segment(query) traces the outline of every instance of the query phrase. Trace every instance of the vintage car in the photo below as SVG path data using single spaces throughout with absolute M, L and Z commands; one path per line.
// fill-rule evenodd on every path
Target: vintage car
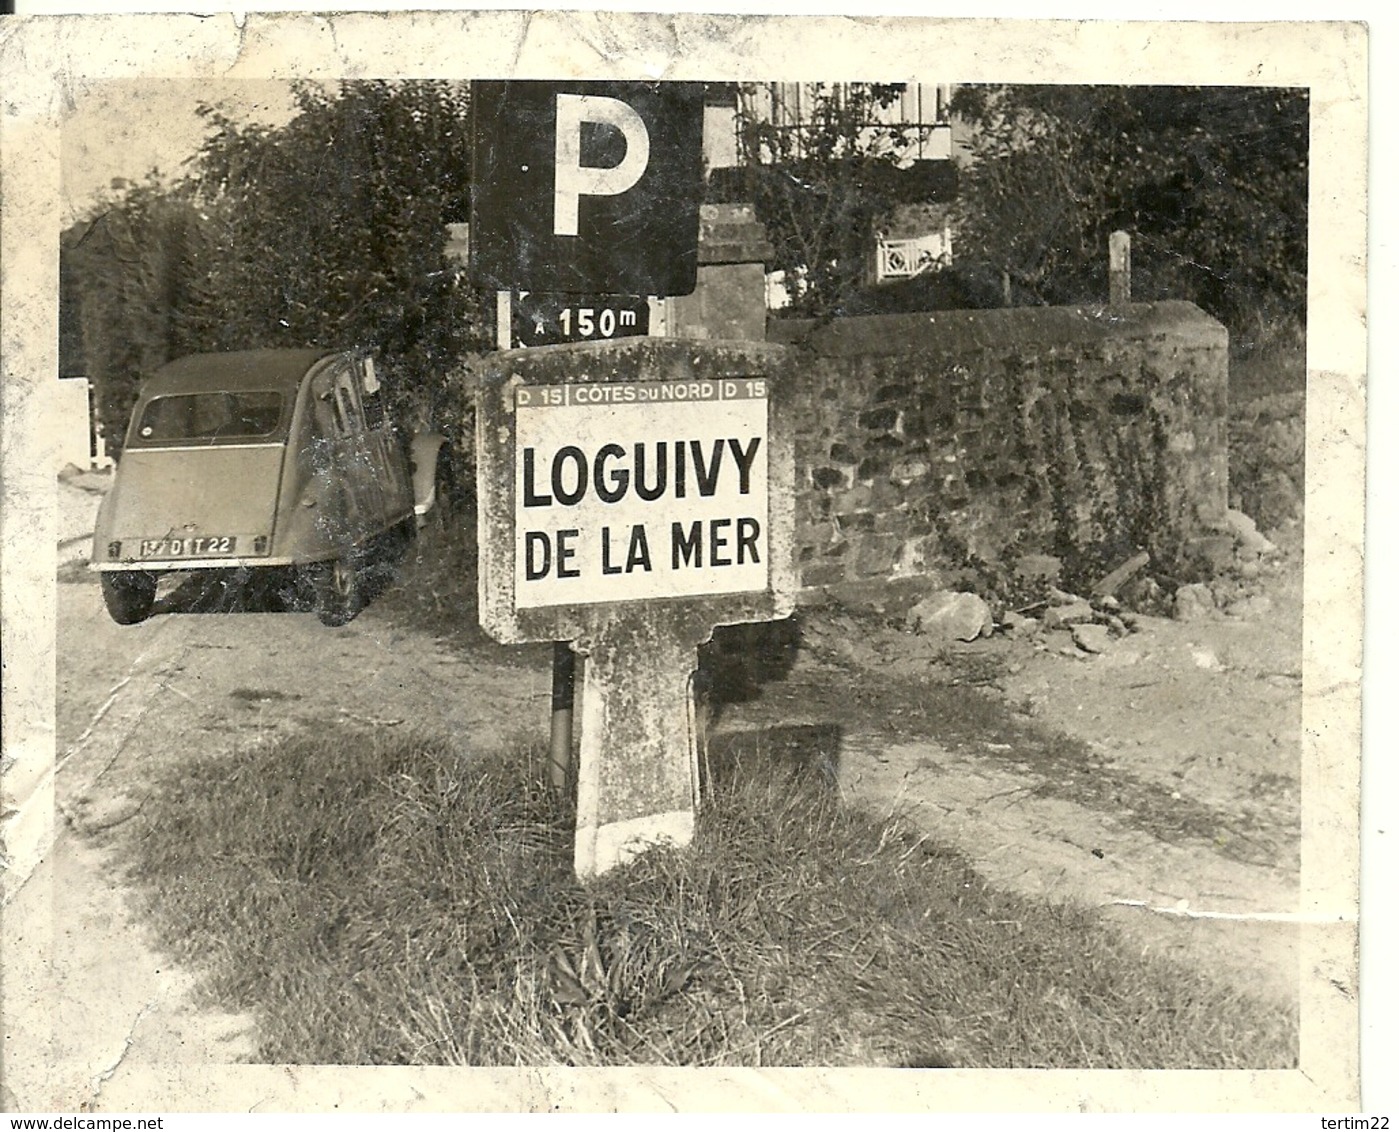
M 344 625 L 363 608 L 367 579 L 395 565 L 416 532 L 414 488 L 408 451 L 388 420 L 371 357 L 358 352 L 281 349 L 190 356 L 167 364 L 148 379 L 140 391 L 111 489 L 97 517 L 92 558 L 110 615 L 120 624 L 138 623 L 152 612 L 161 575 L 192 571 L 224 571 L 236 578 L 275 580 L 275 590 L 295 598 L 290 608 L 312 607 L 326 625 Z

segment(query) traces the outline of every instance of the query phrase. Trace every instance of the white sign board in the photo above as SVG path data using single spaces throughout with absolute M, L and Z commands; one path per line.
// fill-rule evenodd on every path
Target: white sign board
M 768 482 L 768 389 L 764 377 L 523 386 L 515 389 L 515 607 L 526 608 L 763 591 L 769 586 Z

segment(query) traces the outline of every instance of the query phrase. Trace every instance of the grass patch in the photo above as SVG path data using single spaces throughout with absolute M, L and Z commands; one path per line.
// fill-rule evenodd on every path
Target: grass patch
M 475 518 L 471 508 L 459 507 L 448 513 L 435 515 L 419 535 L 397 571 L 395 581 L 375 602 L 374 609 L 404 626 L 420 630 L 457 648 L 470 649 L 494 643 L 480 629 L 476 570 L 478 556 L 475 533 Z
M 189 763 L 164 781 L 126 830 L 133 876 L 169 946 L 207 976 L 207 990 L 225 1005 L 258 1013 L 264 1059 L 277 1062 L 620 1065 L 891 1065 L 1005 1067 L 1276 1068 L 1296 1064 L 1296 1018 L 1161 960 L 1145 960 L 1093 912 L 994 891 L 955 853 L 839 803 L 819 762 L 759 749 L 716 768 L 695 843 L 688 851 L 657 850 L 587 886 L 571 876 L 571 816 L 542 785 L 542 751 L 468 762 L 432 739 L 344 731 Z

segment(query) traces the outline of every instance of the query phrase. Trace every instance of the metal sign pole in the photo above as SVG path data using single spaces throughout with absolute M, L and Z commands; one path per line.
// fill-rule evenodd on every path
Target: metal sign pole
M 575 777 L 572 740 L 575 679 L 575 656 L 568 641 L 555 641 L 553 648 L 550 742 L 548 763 L 550 782 L 556 792 L 563 796 L 570 787 L 571 780 Z
M 512 292 L 508 290 L 499 290 L 496 294 L 496 339 L 497 349 L 508 350 L 512 348 Z

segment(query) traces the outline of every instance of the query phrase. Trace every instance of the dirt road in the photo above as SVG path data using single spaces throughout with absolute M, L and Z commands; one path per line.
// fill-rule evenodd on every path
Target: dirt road
M 1216 973 L 1242 990 L 1295 1004 L 1299 977 L 1298 901 L 1300 813 L 1300 592 L 1290 595 L 1291 575 L 1279 575 L 1277 615 L 1263 622 L 1224 618 L 1196 624 L 1144 618 L 1141 631 L 1102 656 L 1067 655 L 1041 641 L 981 642 L 962 651 L 952 667 L 907 632 L 829 614 L 806 632 L 815 649 L 800 654 L 793 670 L 756 700 L 724 709 L 719 729 L 799 727 L 828 737 L 829 756 L 843 789 L 877 811 L 901 813 L 928 835 L 959 847 L 992 882 L 1022 893 L 1100 907 L 1142 946 Z M 851 679 L 852 668 L 880 690 L 870 703 Z M 970 714 L 964 705 L 975 696 L 984 706 Z M 955 706 L 957 720 L 938 716 Z
M 852 673 L 819 647 L 801 650 L 788 677 L 720 711 L 713 738 L 798 732 L 828 740 L 842 787 L 880 811 L 898 810 L 931 835 L 960 847 L 992 880 L 1017 890 L 1105 906 L 1144 947 L 1173 954 L 1282 1004 L 1298 995 L 1296 928 L 1278 920 L 1297 908 L 1299 592 L 1283 573 L 1267 617 L 1188 626 L 1152 622 L 1113 655 L 1086 660 L 1023 644 L 996 658 L 995 726 L 949 740 L 933 721 L 890 729 L 902 706 L 856 711 Z M 140 810 L 155 778 L 197 749 L 237 754 L 301 729 L 328 729 L 345 722 L 448 736 L 469 753 L 545 728 L 549 690 L 548 652 L 544 648 L 450 650 L 425 635 L 397 628 L 373 606 L 347 628 L 325 629 L 311 615 L 227 610 L 220 596 L 189 587 L 161 593 L 156 615 L 142 625 L 118 628 L 102 611 L 99 587 L 82 565 L 101 483 L 88 477 L 61 487 L 57 705 L 57 803 L 64 822 L 58 845 L 7 913 L 32 917 L 34 933 L 46 932 L 43 892 L 51 899 L 57 969 L 6 972 L 22 984 L 64 986 L 53 1026 L 36 1019 L 24 1058 L 5 1067 L 20 1108 L 146 1107 L 152 1064 L 193 1066 L 240 1060 L 252 1048 L 251 1019 L 203 1012 L 190 1006 L 191 973 L 174 971 L 149 944 L 116 882 L 109 836 Z M 878 664 L 916 673 L 919 643 L 891 630 L 887 639 L 865 640 Z M 1024 747 L 1003 737 L 1035 730 L 1075 736 L 1077 747 Z
M 110 852 L 111 835 L 139 811 L 157 778 L 195 750 L 239 753 L 293 731 L 349 725 L 422 730 L 452 737 L 466 752 L 507 742 L 531 721 L 547 721 L 549 690 L 547 652 L 503 649 L 493 661 L 472 664 L 421 635 L 398 632 L 371 609 L 344 629 L 326 629 L 310 615 L 227 611 L 220 594 L 163 585 L 155 617 L 137 626 L 119 627 L 106 616 L 96 579 L 84 567 L 102 479 L 85 477 L 60 489 L 55 798 L 59 824 L 57 845 L 6 909 L 10 937 L 19 944 L 7 957 L 7 1104 L 22 1110 L 147 1109 L 151 1091 L 176 1067 L 238 1062 L 252 1051 L 251 1019 L 195 1009 L 189 995 L 196 973 L 177 970 L 155 949 L 116 878 L 120 864 Z M 17 987 L 25 989 L 33 1007 L 23 1010 Z

